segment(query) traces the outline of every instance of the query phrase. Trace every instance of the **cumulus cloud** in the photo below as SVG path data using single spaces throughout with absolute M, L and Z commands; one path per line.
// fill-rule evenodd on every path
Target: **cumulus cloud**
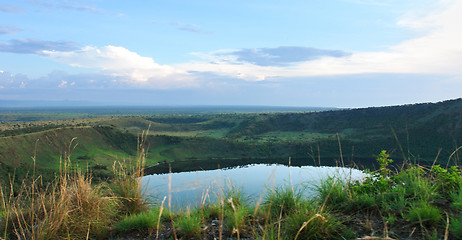
M 19 88 L 21 82 L 26 81 L 29 79 L 23 75 L 15 75 L 9 72 L 4 71 L 0 71 L 0 85 L 4 87 L 2 88 Z
M 209 80 L 199 80 L 208 74 L 225 78 L 240 79 L 247 81 L 262 81 L 272 79 L 361 74 L 440 74 L 453 75 L 460 80 L 462 76 L 462 69 L 459 64 L 462 60 L 462 31 L 459 25 L 462 20 L 462 1 L 444 1 L 438 11 L 433 11 L 424 16 L 411 17 L 407 16 L 396 24 L 413 29 L 419 29 L 419 36 L 383 50 L 372 52 L 349 52 L 337 50 L 319 49 L 299 46 L 267 48 L 228 50 L 222 50 L 206 53 L 194 53 L 199 59 L 195 61 L 168 65 L 158 64 L 153 58 L 142 56 L 121 46 L 87 47 L 76 49 L 74 45 L 67 42 L 21 41 L 11 41 L 7 44 L 0 44 L 0 51 L 4 51 L 24 53 L 36 53 L 53 60 L 76 67 L 96 69 L 95 77 L 85 83 L 92 86 L 99 84 L 106 86 L 134 86 L 160 89 L 194 87 L 204 84 L 209 84 Z M 76 81 L 75 87 L 79 87 L 81 82 Z M 65 78 L 68 83 L 73 82 Z M 60 85 L 60 80 L 55 86 Z
M 272 48 L 233 50 L 225 50 L 209 53 L 193 53 L 197 56 L 202 57 L 202 61 L 180 64 L 176 67 L 190 71 L 210 72 L 221 75 L 239 78 L 250 81 L 259 81 L 271 78 L 323 76 L 334 75 L 380 73 L 429 74 L 450 74 L 462 76 L 462 69 L 459 64 L 462 60 L 462 31 L 460 27 L 462 20 L 462 1 L 440 1 L 439 7 L 425 15 L 406 16 L 396 24 L 415 30 L 419 30 L 420 36 L 402 42 L 383 51 L 369 52 L 353 52 L 349 54 L 341 51 L 323 50 L 308 48 L 294 47 L 290 50 L 286 47 Z M 296 49 L 301 50 L 299 54 L 291 55 Z
M 171 66 L 158 64 L 151 57 L 143 57 L 136 53 L 122 47 L 112 46 L 96 47 L 88 46 L 81 49 L 73 51 L 42 51 L 43 55 L 55 61 L 67 64 L 75 67 L 90 68 L 94 68 L 100 70 L 103 74 L 108 75 L 113 77 L 114 81 L 122 81 L 137 85 L 155 88 L 190 87 L 194 85 L 194 78 L 188 72 L 177 69 Z
M 26 54 L 42 54 L 43 51 L 68 51 L 76 49 L 76 44 L 72 42 L 64 41 L 46 41 L 34 39 L 14 39 L 7 42 L 0 42 L 0 52 L 4 52 Z

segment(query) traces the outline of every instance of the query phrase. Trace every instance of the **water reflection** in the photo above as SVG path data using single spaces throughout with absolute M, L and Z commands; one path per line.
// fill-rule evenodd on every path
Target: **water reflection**
M 225 190 L 232 186 L 240 188 L 243 193 L 249 197 L 250 201 L 257 201 L 269 190 L 273 189 L 278 186 L 293 186 L 296 188 L 303 188 L 305 196 L 313 196 L 314 192 L 314 187 L 319 184 L 321 180 L 331 176 L 338 176 L 342 179 L 359 179 L 365 176 L 363 172 L 357 169 L 336 167 L 288 166 L 273 164 L 269 165 L 265 164 L 254 164 L 232 168 L 174 173 L 168 174 L 156 174 L 143 177 L 143 186 L 146 191 L 146 195 L 152 197 L 152 201 L 158 201 L 171 194 L 171 203 L 174 208 L 181 208 L 198 206 L 205 196 L 206 202 L 215 201 L 217 195 L 222 195 Z M 169 190 L 169 180 L 172 185 Z

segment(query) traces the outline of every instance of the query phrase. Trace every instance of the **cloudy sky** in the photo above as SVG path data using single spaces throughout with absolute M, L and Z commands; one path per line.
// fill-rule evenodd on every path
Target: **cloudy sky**
M 55 101 L 74 101 L 102 105 L 263 105 L 290 106 L 363 107 L 438 101 L 462 97 L 462 0 L 270 0 L 152 0 L 148 1 L 100 0 L 73 1 L 69 0 L 8 0 L 0 2 L 0 100 Z

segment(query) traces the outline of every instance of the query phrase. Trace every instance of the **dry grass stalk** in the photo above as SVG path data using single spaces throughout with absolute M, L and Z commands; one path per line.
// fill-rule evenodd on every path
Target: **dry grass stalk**
M 298 231 L 294 239 L 294 240 L 298 239 L 298 237 L 305 227 L 307 227 L 309 223 L 313 220 L 317 218 L 319 218 L 323 221 L 326 221 L 324 217 L 320 214 L 315 214 L 315 215 L 308 220 L 309 221 L 304 222 L 300 229 Z
M 161 204 L 159 212 L 159 216 L 158 218 L 156 230 L 156 240 L 158 239 L 159 235 L 160 224 L 161 218 L 163 212 L 164 206 L 163 208 L 166 198 L 167 197 L 164 197 Z

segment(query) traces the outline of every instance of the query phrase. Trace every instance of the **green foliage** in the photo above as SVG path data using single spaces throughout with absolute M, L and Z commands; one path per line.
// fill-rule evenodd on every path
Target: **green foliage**
M 443 168 L 439 165 L 434 165 L 431 170 L 431 171 L 435 176 L 435 184 L 437 185 L 439 193 L 443 193 L 452 192 L 459 189 L 459 188 L 462 183 L 462 178 L 461 171 L 458 166 L 452 166 L 448 169 Z
M 462 192 L 460 189 L 459 191 L 451 193 L 451 199 L 453 200 L 452 207 L 459 211 L 462 211 Z
M 428 227 L 429 226 L 433 226 L 440 223 L 442 219 L 442 214 L 440 210 L 436 207 L 431 205 L 427 202 L 418 202 L 420 203 L 412 204 L 409 210 L 409 213 L 405 216 L 408 221 L 415 224 L 420 224 Z
M 335 177 L 329 177 L 328 179 L 322 180 L 320 184 L 317 189 L 319 193 L 320 202 L 326 203 L 330 207 L 334 209 L 344 209 L 349 208 L 345 205 L 350 202 L 350 197 L 349 190 L 344 184 L 343 180 L 339 178 Z
M 248 203 L 248 196 L 246 196 L 242 193 L 241 188 L 231 184 L 224 188 L 223 197 L 225 200 L 225 206 L 229 209 L 233 208 L 232 207 L 232 206 L 237 207 L 244 205 Z
M 302 192 L 298 190 L 293 189 L 287 186 L 284 187 L 280 186 L 272 191 L 268 191 L 265 197 L 263 205 L 264 208 L 269 210 L 271 215 L 275 220 L 281 216 L 285 217 L 285 216 L 289 215 L 294 212 L 299 208 L 302 200 Z
M 386 191 L 390 189 L 393 184 L 393 180 L 390 176 L 390 169 L 388 168 L 389 164 L 393 162 L 393 160 L 389 158 L 389 154 L 383 149 L 376 160 L 380 166 L 379 172 L 370 172 L 370 169 L 365 172 L 371 175 L 367 177 L 362 183 L 358 183 L 353 185 L 353 189 L 357 192 L 364 193 L 377 193 Z
M 244 237 L 248 235 L 250 233 L 251 227 L 250 223 L 250 219 L 252 212 L 250 206 L 246 205 L 241 205 L 237 206 L 231 205 L 235 207 L 230 208 L 232 209 L 227 209 L 225 212 L 226 217 L 225 220 L 225 225 L 226 229 L 231 230 L 231 235 L 236 235 L 240 237 Z
M 402 170 L 393 177 L 395 185 L 406 186 L 403 190 L 402 194 L 405 194 L 406 199 L 413 202 L 418 201 L 427 201 L 427 202 L 435 200 L 438 194 L 437 191 L 437 187 L 432 179 L 428 175 L 425 169 L 419 166 L 412 166 L 404 170 Z
M 358 214 L 369 217 L 374 216 L 387 223 L 389 227 L 396 229 L 403 224 L 412 224 L 419 229 L 418 237 L 429 239 L 439 239 L 444 231 L 443 224 L 443 212 L 452 215 L 454 219 L 458 217 L 462 208 L 462 195 L 460 189 L 460 182 L 461 174 L 457 167 L 445 169 L 437 165 L 430 169 L 417 165 L 408 165 L 404 168 L 394 171 L 389 171 L 390 158 L 384 150 L 377 159 L 380 165 L 380 170 L 373 172 L 368 171 L 369 175 L 362 180 L 350 183 L 334 178 L 324 180 L 318 189 L 320 202 L 325 203 L 328 208 L 342 215 Z M 373 229 L 375 222 L 366 221 L 362 229 Z M 457 231 L 459 222 L 455 221 L 450 224 L 452 231 Z M 446 200 L 452 200 L 452 209 L 447 209 Z
M 288 216 L 286 221 L 284 225 L 285 230 L 284 235 L 285 239 L 343 239 L 339 236 L 348 235 L 341 231 L 345 229 L 343 229 L 340 222 L 329 214 L 325 212 L 314 211 L 310 209 L 300 209 L 300 210 Z
M 142 181 L 140 177 L 141 171 L 141 166 L 137 162 L 134 166 L 126 162 L 118 162 L 113 165 L 114 177 L 111 184 L 112 190 L 116 196 L 120 199 L 120 205 L 119 207 L 122 213 L 129 215 L 133 213 L 137 213 L 145 211 L 147 208 L 147 204 L 146 200 L 143 196 L 143 191 L 141 187 Z
M 176 224 L 179 228 L 179 234 L 185 238 L 186 239 L 199 239 L 202 230 L 201 226 L 202 224 L 202 220 L 201 215 L 199 211 L 193 211 L 187 210 L 185 213 L 180 215 L 177 219 Z
M 353 211 L 364 211 L 373 209 L 377 207 L 377 198 L 375 195 L 366 193 L 362 194 L 360 194 L 352 193 L 352 195 L 351 200 L 343 204 L 347 205 L 346 209 L 349 209 Z
M 388 176 L 388 175 L 390 171 L 388 168 L 389 164 L 393 162 L 393 160 L 388 158 L 390 155 L 385 151 L 387 150 L 382 150 L 377 159 L 377 161 L 380 165 L 380 174 L 383 180 L 384 179 Z
M 134 231 L 147 231 L 151 232 L 157 229 L 158 220 L 160 222 L 159 216 L 160 208 L 154 208 L 147 211 L 134 214 L 125 217 L 117 223 L 114 227 L 114 231 L 120 233 L 126 233 Z
M 451 218 L 450 232 L 453 238 L 456 239 L 462 239 L 462 217 Z

